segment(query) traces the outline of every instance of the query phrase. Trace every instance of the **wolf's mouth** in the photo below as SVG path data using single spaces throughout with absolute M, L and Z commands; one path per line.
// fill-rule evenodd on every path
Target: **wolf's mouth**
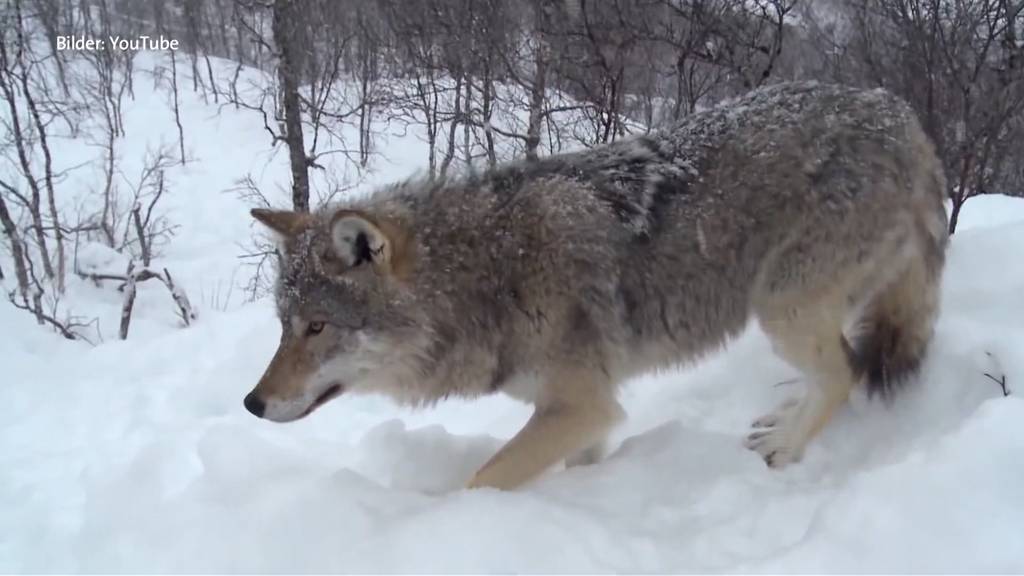
M 306 410 L 301 417 L 307 416 L 322 405 L 341 394 L 342 390 L 341 384 L 336 383 L 327 388 L 321 395 L 317 397 L 314 401 Z

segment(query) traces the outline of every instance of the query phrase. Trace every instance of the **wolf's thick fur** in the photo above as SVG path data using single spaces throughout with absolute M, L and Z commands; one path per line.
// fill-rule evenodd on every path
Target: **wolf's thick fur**
M 862 379 L 874 390 L 885 390 L 918 367 L 931 334 L 947 237 L 941 166 L 909 107 L 887 92 L 798 83 L 773 86 L 689 118 L 671 132 L 619 142 L 584 152 L 507 165 L 483 175 L 441 182 L 412 180 L 310 215 L 258 210 L 255 216 L 280 233 L 285 247 L 277 298 L 283 327 L 281 350 L 245 404 L 254 412 L 279 421 L 297 419 L 337 394 L 355 391 L 383 391 L 404 402 L 422 405 L 450 395 L 471 396 L 503 391 L 537 406 L 525 428 L 477 473 L 470 486 L 515 487 L 560 460 L 593 461 L 608 430 L 623 414 L 615 398 L 618 384 L 641 373 L 689 361 L 720 347 L 756 316 L 781 357 L 805 374 L 809 391 L 755 422 L 746 444 L 776 467 L 798 459 L 807 443 Z

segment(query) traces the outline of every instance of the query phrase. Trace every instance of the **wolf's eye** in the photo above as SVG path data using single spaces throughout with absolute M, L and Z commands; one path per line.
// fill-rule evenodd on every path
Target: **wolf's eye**
M 314 321 L 309 324 L 307 328 L 306 335 L 309 336 L 320 334 L 323 330 L 325 326 L 324 322 L 320 321 Z

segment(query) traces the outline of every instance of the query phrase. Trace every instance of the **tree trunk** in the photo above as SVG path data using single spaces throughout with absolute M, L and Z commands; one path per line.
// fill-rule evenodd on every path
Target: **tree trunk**
M 53 229 L 57 255 L 57 269 L 56 273 L 57 291 L 63 295 L 65 288 L 66 260 L 63 235 L 58 211 L 56 205 L 53 181 L 52 154 L 50 150 L 46 128 L 31 92 L 28 80 L 28 71 L 24 69 L 21 76 L 22 92 L 36 129 L 38 140 L 44 156 L 44 183 L 47 193 L 47 200 L 51 224 Z
M 273 6 L 273 36 L 278 52 L 279 61 L 277 71 L 283 98 L 285 133 L 284 138 L 289 150 L 292 178 L 292 196 L 293 210 L 301 212 L 309 212 L 309 185 L 308 166 L 304 143 L 299 92 L 299 79 L 297 67 L 297 50 L 295 32 L 298 17 L 295 0 L 275 0 Z
M 119 328 L 119 336 L 121 340 L 126 340 L 128 335 L 132 313 L 137 293 L 136 284 L 136 277 L 134 273 L 134 261 L 129 263 L 126 273 L 126 281 L 123 290 L 123 301 L 122 310 Z
M 536 161 L 538 157 L 538 150 L 541 139 L 541 129 L 546 92 L 547 68 L 547 44 L 545 36 L 545 21 L 546 17 L 544 0 L 538 0 L 533 7 L 536 11 L 534 35 L 534 73 L 530 88 L 530 98 L 528 122 L 525 143 L 525 154 L 527 161 Z
M 32 223 L 32 227 L 38 246 L 45 274 L 48 279 L 53 280 L 55 275 L 50 256 L 41 214 L 41 193 L 37 180 L 32 171 L 28 153 L 29 144 L 25 142 L 25 133 L 22 129 L 16 103 L 13 68 L 14 64 L 9 60 L 6 49 L 0 44 L 0 89 L 8 106 L 12 131 L 12 138 L 22 173 L 29 187 L 31 195 L 27 206 L 29 210 Z
M 456 140 L 459 123 L 462 121 L 463 110 L 462 101 L 462 93 L 463 75 L 459 75 L 456 80 L 454 109 L 452 118 L 448 127 L 447 142 L 446 150 L 440 166 L 439 175 L 443 180 L 447 175 L 448 170 L 455 155 L 456 151 Z
M 948 232 L 951 236 L 954 234 L 957 226 L 960 212 L 964 202 L 953 198 L 951 215 L 950 215 Z
M 482 101 L 481 110 L 483 118 L 488 168 L 493 170 L 497 164 L 494 134 L 491 124 L 493 110 L 494 88 L 489 64 L 485 69 L 482 90 Z
M 23 299 L 27 299 L 29 288 L 28 272 L 25 265 L 25 256 L 22 242 L 15 223 L 11 217 L 4 200 L 0 195 L 0 223 L 3 227 L 3 231 L 8 239 L 14 264 L 16 277 L 19 291 Z
M 179 147 L 180 161 L 181 165 L 186 165 L 186 157 L 184 143 L 183 124 L 182 126 L 180 115 L 179 96 L 177 78 L 177 72 L 175 51 L 171 50 L 171 78 L 173 102 L 173 107 L 174 115 L 179 137 Z
M 471 122 L 469 117 L 472 112 L 472 79 L 467 77 L 465 84 L 464 110 L 467 118 L 463 123 L 463 140 L 464 160 L 467 170 L 472 167 L 472 159 Z

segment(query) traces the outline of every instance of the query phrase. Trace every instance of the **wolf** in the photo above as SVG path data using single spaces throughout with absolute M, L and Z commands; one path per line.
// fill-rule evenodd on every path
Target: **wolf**
M 535 405 L 527 424 L 470 479 L 468 487 L 516 488 L 557 463 L 584 464 L 599 460 L 607 432 L 624 416 L 615 392 L 622 383 L 645 372 L 692 362 L 722 347 L 755 317 L 779 356 L 802 374 L 807 390 L 755 421 L 744 443 L 774 468 L 798 461 L 807 445 L 859 384 L 884 396 L 916 372 L 925 354 L 938 310 L 938 293 L 947 242 L 944 175 L 933 147 L 907 104 L 889 92 L 813 83 L 784 83 L 760 89 L 718 107 L 694 114 L 668 131 L 450 179 L 412 178 L 309 214 L 257 208 L 251 214 L 277 237 L 281 253 L 275 299 L 282 327 L 279 349 L 243 405 L 254 415 L 281 423 L 302 418 L 336 396 L 365 392 L 384 393 L 405 404 L 425 405 L 450 396 L 472 397 L 501 392 Z

